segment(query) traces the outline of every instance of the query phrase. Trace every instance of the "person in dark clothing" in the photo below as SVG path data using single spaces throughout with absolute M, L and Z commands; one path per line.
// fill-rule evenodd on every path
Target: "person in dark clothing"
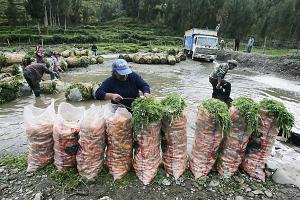
M 240 37 L 240 36 L 238 33 L 235 38 L 235 51 L 239 51 Z
M 106 79 L 99 88 L 95 91 L 95 98 L 99 100 L 111 100 L 112 104 L 120 105 L 126 107 L 131 112 L 131 105 L 134 100 L 140 96 L 139 91 L 141 91 L 146 98 L 150 96 L 150 87 L 146 81 L 138 74 L 132 71 L 129 67 L 127 62 L 123 59 L 117 59 L 112 66 L 112 76 Z
M 36 97 L 39 97 L 40 95 L 40 82 L 42 79 L 43 74 L 46 73 L 53 75 L 57 74 L 56 73 L 48 69 L 45 64 L 39 63 L 33 63 L 35 64 L 31 64 L 24 68 L 23 73 L 23 75 L 28 84 L 33 91 Z
M 225 80 L 224 79 L 229 69 L 232 69 L 236 67 L 237 66 L 236 61 L 231 61 L 233 62 L 229 62 L 229 65 L 225 63 L 223 64 L 221 64 L 210 74 L 209 81 L 211 84 L 213 88 L 212 98 L 215 98 L 220 100 L 230 105 L 230 104 L 232 100 L 230 97 L 231 89 L 231 83 Z
M 94 42 L 91 49 L 92 51 L 94 56 L 97 56 L 98 54 L 98 49 L 95 43 Z

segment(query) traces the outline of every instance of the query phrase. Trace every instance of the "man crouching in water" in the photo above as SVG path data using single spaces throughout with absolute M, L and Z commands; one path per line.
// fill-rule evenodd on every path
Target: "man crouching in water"
M 232 100 L 230 97 L 231 89 L 231 85 L 228 81 L 224 80 L 225 77 L 228 71 L 237 67 L 237 61 L 233 60 L 231 60 L 227 62 L 229 63 L 223 63 L 221 64 L 210 74 L 209 81 L 211 84 L 213 88 L 212 98 L 218 99 L 224 102 L 229 106 L 231 105 Z
M 50 70 L 46 67 L 46 64 L 40 63 L 31 63 L 29 60 L 25 59 L 27 60 L 23 61 L 23 75 L 26 81 L 30 87 L 33 91 L 35 95 L 35 97 L 40 97 L 40 83 L 45 72 L 46 73 L 54 76 L 58 75 L 54 72 Z

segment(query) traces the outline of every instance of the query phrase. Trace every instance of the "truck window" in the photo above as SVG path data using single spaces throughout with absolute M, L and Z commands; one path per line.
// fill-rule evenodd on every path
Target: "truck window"
M 197 45 L 202 46 L 208 47 L 217 48 L 218 43 L 218 39 L 217 38 L 209 37 L 199 37 L 197 41 Z

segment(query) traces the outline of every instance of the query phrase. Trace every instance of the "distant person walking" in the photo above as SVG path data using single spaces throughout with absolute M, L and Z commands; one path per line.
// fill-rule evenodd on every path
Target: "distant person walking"
M 225 41 L 222 39 L 221 38 L 220 45 L 220 49 L 223 50 L 224 50 L 225 46 Z
M 254 43 L 254 37 L 250 36 L 249 41 L 248 39 L 247 52 L 250 53 L 251 53 Z
M 97 56 L 98 54 L 98 49 L 95 43 L 93 43 L 91 50 L 92 50 L 93 56 Z
M 235 48 L 234 46 L 235 50 L 235 51 L 239 51 L 240 40 L 240 36 L 238 33 L 235 38 Z

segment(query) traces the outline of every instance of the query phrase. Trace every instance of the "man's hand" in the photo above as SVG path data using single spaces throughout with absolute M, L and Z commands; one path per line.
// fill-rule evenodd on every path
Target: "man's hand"
M 111 100 L 113 100 L 115 102 L 119 102 L 123 100 L 123 97 L 118 94 L 111 94 L 111 98 L 110 96 Z
M 147 98 L 148 98 L 152 95 L 148 93 L 144 93 L 144 97 Z

